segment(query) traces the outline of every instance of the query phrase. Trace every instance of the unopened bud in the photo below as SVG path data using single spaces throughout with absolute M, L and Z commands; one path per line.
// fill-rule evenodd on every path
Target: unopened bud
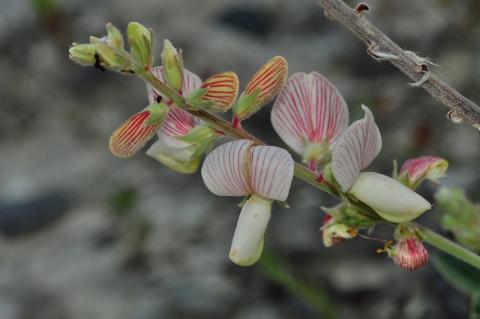
M 134 22 L 129 22 L 127 29 L 127 35 L 128 41 L 130 48 L 130 52 L 135 60 L 139 63 L 146 69 L 151 69 L 153 62 L 153 36 L 152 31 L 148 29 L 140 23 Z
M 128 54 L 124 51 L 103 43 L 97 43 L 95 47 L 100 60 L 101 66 L 108 70 L 120 72 L 128 72 L 131 68 L 131 63 Z
M 119 29 L 114 26 L 113 24 L 109 23 L 106 25 L 107 35 L 107 44 L 108 44 L 116 48 L 123 50 L 124 48 L 124 42 L 123 37 Z
M 164 77 L 167 84 L 169 86 L 176 91 L 179 92 L 181 91 L 183 83 L 183 60 L 181 55 L 175 48 L 169 40 L 165 39 L 164 42 L 164 46 L 163 50 L 161 54 L 161 61 L 162 59 Z
M 256 112 L 278 94 L 284 85 L 288 74 L 288 65 L 286 59 L 280 56 L 277 56 L 272 58 L 258 70 L 250 80 L 233 109 L 235 117 L 240 120 L 244 120 Z
M 163 103 L 155 103 L 150 105 L 142 111 L 132 116 L 119 126 L 112 134 L 109 141 L 109 146 L 112 153 L 115 157 L 127 158 L 136 154 L 158 130 L 164 119 L 168 111 L 168 107 Z
M 96 61 L 96 46 L 92 44 L 76 44 L 74 43 L 72 47 L 69 50 L 69 58 L 75 62 L 81 65 L 89 66 L 91 65 L 95 65 Z
M 232 72 L 224 72 L 212 76 L 203 82 L 202 87 L 191 93 L 188 98 L 190 104 L 199 108 L 209 109 L 215 111 L 226 112 L 231 108 L 238 94 L 239 81 L 237 75 Z
M 444 159 L 439 157 L 433 156 L 424 156 L 417 158 L 408 160 L 404 162 L 401 168 L 399 173 L 398 180 L 404 184 L 408 187 L 412 189 L 416 189 L 424 180 L 429 180 L 434 183 L 438 183 L 440 178 L 444 177 L 448 168 L 448 162 Z

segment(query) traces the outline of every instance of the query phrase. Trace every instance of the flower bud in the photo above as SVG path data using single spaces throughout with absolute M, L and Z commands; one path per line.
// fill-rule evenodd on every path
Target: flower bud
M 396 223 L 401 223 L 413 220 L 419 216 L 427 210 L 431 208 L 431 204 L 418 194 L 399 182 L 387 176 L 372 172 L 361 172 L 349 192 L 356 197 L 356 198 L 369 206 L 373 209 L 383 218 L 388 221 Z
M 75 62 L 81 65 L 88 66 L 95 65 L 96 61 L 96 46 L 92 44 L 78 44 L 74 43 L 72 47 L 69 50 L 69 58 Z
M 119 126 L 112 134 L 109 141 L 109 148 L 114 156 L 122 158 L 127 158 L 132 156 L 138 152 L 158 130 L 164 119 L 168 111 L 168 107 L 162 103 L 155 103 L 150 105 L 142 111 L 132 116 Z
M 129 22 L 127 29 L 127 35 L 128 41 L 130 48 L 130 52 L 135 60 L 139 63 L 146 69 L 151 69 L 153 62 L 153 36 L 152 31 L 148 29 L 140 23 L 134 22 Z
M 288 74 L 288 65 L 286 59 L 280 56 L 277 56 L 272 58 L 258 70 L 250 80 L 242 94 L 233 109 L 234 115 L 240 121 L 247 118 L 256 112 L 278 94 L 284 85 Z
M 412 189 L 416 189 L 425 179 L 432 181 L 434 183 L 438 183 L 440 178 L 444 177 L 448 168 L 448 162 L 444 159 L 439 157 L 431 156 L 425 156 L 417 158 L 408 160 L 404 162 L 400 170 L 398 180 L 404 184 L 408 187 Z
M 346 239 L 350 239 L 355 237 L 358 233 L 358 228 L 350 227 L 344 224 L 338 222 L 335 218 L 328 214 L 325 214 L 323 220 L 322 233 L 323 243 L 325 247 L 329 247 L 340 244 Z
M 122 72 L 128 72 L 131 68 L 131 63 L 129 58 L 126 52 L 120 49 L 118 49 L 110 45 L 102 43 L 97 43 L 95 46 L 102 67 L 109 70 L 113 71 Z
M 411 236 L 411 237 L 399 239 L 397 243 L 393 247 L 388 250 L 389 255 L 399 267 L 405 270 L 413 271 L 418 269 L 424 266 L 428 261 L 429 254 L 422 242 L 415 236 Z
M 222 72 L 222 73 L 214 75 L 204 81 L 201 87 L 189 94 L 188 99 L 189 103 L 195 107 L 223 112 L 227 111 L 231 108 L 237 97 L 238 93 L 239 80 L 236 74 L 232 72 Z
M 161 58 L 163 66 L 163 73 L 166 84 L 176 91 L 180 93 L 182 88 L 183 82 L 183 60 L 181 55 L 175 48 L 169 40 L 165 39 L 164 42 L 164 46 L 163 50 L 161 54 Z
M 124 42 L 123 37 L 119 29 L 114 26 L 113 24 L 109 23 L 106 25 L 107 35 L 107 44 L 108 44 L 116 48 L 123 50 L 124 48 Z

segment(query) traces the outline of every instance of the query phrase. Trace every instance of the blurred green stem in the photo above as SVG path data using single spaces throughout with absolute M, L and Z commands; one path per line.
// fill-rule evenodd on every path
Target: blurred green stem
M 265 276 L 276 283 L 281 285 L 306 303 L 322 317 L 320 318 L 333 319 L 337 318 L 337 312 L 335 306 L 324 291 L 314 287 L 309 283 L 300 280 L 296 278 L 273 252 L 265 249 L 259 262 L 259 266 Z
M 266 144 L 243 129 L 238 129 L 234 127 L 228 122 L 219 117 L 204 110 L 197 109 L 188 104 L 187 100 L 159 80 L 152 74 L 139 65 L 134 61 L 132 61 L 135 74 L 148 83 L 167 98 L 173 101 L 176 105 L 205 122 L 224 134 L 231 137 L 239 139 L 248 139 L 253 141 L 255 145 L 264 145 Z M 424 234 L 426 242 L 440 250 L 457 258 L 479 269 L 480 269 L 480 256 L 423 226 L 418 225 Z M 294 175 L 298 178 L 315 187 L 333 196 L 338 196 L 325 184 L 318 181 L 316 175 L 301 163 L 295 162 L 295 168 Z
M 424 241 L 444 252 L 449 254 L 479 269 L 480 269 L 480 256 L 469 250 L 453 242 L 442 236 L 430 229 L 420 225 L 416 224 L 421 231 L 424 236 Z

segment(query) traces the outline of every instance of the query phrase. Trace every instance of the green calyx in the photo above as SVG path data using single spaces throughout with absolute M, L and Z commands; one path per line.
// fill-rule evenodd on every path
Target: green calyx
M 107 44 L 119 49 L 124 49 L 124 43 L 123 36 L 118 28 L 116 28 L 113 24 L 109 23 L 106 25 L 107 35 Z
M 403 239 L 407 239 L 415 237 L 419 240 L 423 240 L 424 236 L 418 227 L 410 223 L 401 223 L 403 224 L 398 224 L 395 230 L 394 235 L 395 239 L 398 241 Z
M 130 52 L 133 58 L 146 69 L 151 69 L 153 62 L 153 55 L 154 39 L 152 30 L 147 28 L 141 24 L 137 22 L 129 22 L 127 29 L 127 37 L 130 48 Z
M 344 224 L 350 227 L 359 229 L 363 228 L 363 229 L 372 227 L 377 223 L 373 219 L 369 218 L 365 212 L 360 208 L 346 203 L 342 203 L 334 207 L 330 208 L 321 207 L 325 212 L 335 218 L 336 221 L 341 224 Z
M 306 162 L 314 161 L 317 163 L 323 164 L 327 163 L 331 161 L 331 156 L 330 145 L 326 139 L 321 142 L 310 142 L 306 144 L 303 155 L 303 161 Z
M 188 103 L 193 107 L 199 109 L 203 109 L 208 110 L 215 104 L 211 101 L 204 101 L 202 100 L 203 96 L 209 91 L 205 88 L 200 88 L 190 93 L 187 99 Z
M 168 113 L 169 109 L 167 105 L 165 103 L 161 102 L 162 103 L 155 103 L 151 104 L 146 108 L 150 113 L 150 115 L 146 121 L 146 125 L 156 125 L 159 121 L 163 121 L 166 116 Z
M 262 105 L 257 103 L 257 98 L 260 93 L 261 89 L 257 88 L 255 91 L 248 95 L 242 94 L 235 105 L 233 107 L 233 112 L 235 116 L 241 120 L 243 120 L 247 118 L 256 112 L 260 109 Z
M 212 128 L 205 124 L 196 127 L 190 131 L 187 135 L 178 138 L 187 143 L 194 145 L 195 151 L 191 157 L 199 157 L 210 148 L 212 144 L 219 136 L 217 132 Z
M 161 54 L 161 58 L 163 67 L 163 71 L 166 83 L 173 89 L 178 92 L 180 92 L 182 88 L 183 84 L 183 60 L 181 55 L 175 48 L 169 40 L 165 39 L 164 42 L 164 46 L 163 50 Z
M 109 70 L 119 72 L 130 72 L 132 65 L 128 53 L 123 50 L 119 49 L 107 44 L 100 42 L 95 45 L 98 56 L 102 67 Z

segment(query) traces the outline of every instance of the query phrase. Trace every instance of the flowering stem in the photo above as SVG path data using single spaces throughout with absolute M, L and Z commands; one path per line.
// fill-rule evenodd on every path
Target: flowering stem
M 215 115 L 204 110 L 195 108 L 188 104 L 187 100 L 162 82 L 148 71 L 132 62 L 134 67 L 135 74 L 151 85 L 165 96 L 171 100 L 178 106 L 228 136 L 238 139 L 248 139 L 254 142 L 255 145 L 265 145 L 265 143 L 243 129 L 236 128 L 230 123 Z M 456 257 L 465 262 L 480 269 L 480 256 L 466 249 L 442 236 L 423 226 L 418 225 L 425 237 L 424 240 L 436 248 Z M 294 175 L 298 178 L 311 185 L 333 196 L 339 197 L 339 194 L 326 184 L 318 180 L 316 174 L 300 163 L 295 162 L 294 171 Z M 361 207 L 365 209 L 370 213 L 371 210 L 361 204 Z
M 480 256 L 470 251 L 440 235 L 432 230 L 423 226 L 416 224 L 421 231 L 424 237 L 424 241 L 437 248 L 479 269 L 480 269 Z

